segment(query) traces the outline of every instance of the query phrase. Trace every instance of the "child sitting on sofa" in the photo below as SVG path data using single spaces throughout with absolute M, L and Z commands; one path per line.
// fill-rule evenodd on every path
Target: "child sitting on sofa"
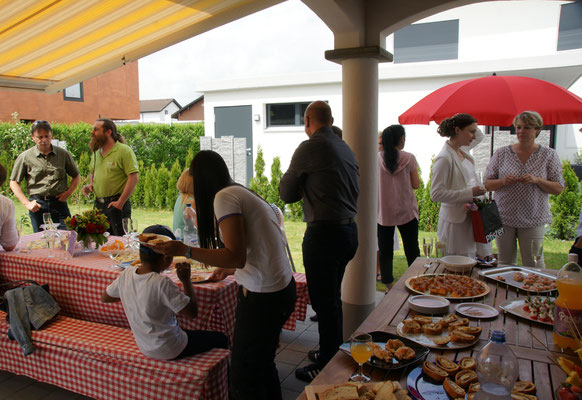
M 151 358 L 168 360 L 186 357 L 204 352 L 214 348 L 228 348 L 228 340 L 222 332 L 183 330 L 179 327 L 176 314 L 194 319 L 198 312 L 196 299 L 191 280 L 191 268 L 189 263 L 178 263 L 176 267 L 178 279 L 183 283 L 185 293 L 181 292 L 176 284 L 167 277 L 159 274 L 172 265 L 173 257 L 156 253 L 145 245 L 140 245 L 140 253 L 141 265 L 128 267 L 106 289 L 102 296 L 102 301 L 106 303 L 121 301 L 138 347 L 144 355 Z M 167 236 L 176 240 L 170 229 L 161 225 L 154 225 L 145 229 L 143 233 L 153 233 Z

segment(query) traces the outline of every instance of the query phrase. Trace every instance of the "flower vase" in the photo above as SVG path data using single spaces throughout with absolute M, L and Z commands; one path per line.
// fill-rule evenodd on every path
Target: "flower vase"
M 92 252 L 93 248 L 93 241 L 91 237 L 85 237 L 81 242 L 82 249 L 82 253 L 88 253 Z

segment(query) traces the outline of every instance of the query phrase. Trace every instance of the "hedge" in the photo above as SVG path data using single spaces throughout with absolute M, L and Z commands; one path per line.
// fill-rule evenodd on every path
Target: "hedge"
M 135 207 L 151 207 L 172 210 L 177 196 L 176 183 L 183 169 L 187 168 L 194 156 L 200 149 L 200 137 L 204 135 L 204 123 L 178 124 L 173 125 L 153 124 L 119 125 L 118 130 L 135 153 L 139 163 L 140 178 L 131 199 Z M 62 123 L 52 124 L 54 138 L 66 142 L 68 151 L 72 154 L 80 170 L 82 179 L 80 185 L 71 198 L 72 203 L 86 203 L 91 201 L 80 194 L 80 188 L 86 183 L 90 168 L 91 153 L 88 146 L 91 135 L 92 125 L 82 122 L 67 125 Z M 30 135 L 31 125 L 16 121 L 18 116 L 14 115 L 14 121 L 10 123 L 0 123 L 0 144 L 2 148 L 0 155 L 0 162 L 7 168 L 9 176 L 14 162 L 20 153 L 34 145 Z M 0 194 L 13 196 L 7 181 L 0 188 Z M 171 165 L 170 169 L 165 165 Z

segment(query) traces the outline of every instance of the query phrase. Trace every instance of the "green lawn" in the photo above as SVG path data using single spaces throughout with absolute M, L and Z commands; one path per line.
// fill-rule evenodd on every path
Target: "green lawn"
M 285 228 L 293 258 L 297 271 L 304 272 L 301 247 L 303 236 L 305 229 L 305 223 L 300 221 L 285 220 Z M 571 246 L 571 241 L 564 241 L 546 238 L 544 245 L 544 255 L 547 268 L 558 269 L 567 261 L 567 254 Z M 138 221 L 138 227 L 140 231 L 150 225 L 157 224 L 172 225 L 173 214 L 171 211 L 147 209 L 133 209 L 132 214 L 134 221 Z M 394 261 L 394 274 L 396 279 L 400 278 L 407 268 L 406 259 L 404 255 L 402 243 L 400 241 L 400 250 L 395 252 Z M 16 216 L 17 222 L 23 215 L 27 215 L 26 209 L 16 200 Z M 422 241 L 422 236 L 428 236 L 436 239 L 436 232 L 419 232 L 419 240 Z M 70 212 L 75 213 L 88 208 L 90 206 L 84 206 L 80 208 L 74 205 Z M 23 227 L 23 234 L 33 233 L 31 227 Z M 377 290 L 384 290 L 384 285 L 378 283 Z M 496 247 L 494 243 L 494 252 L 496 252 Z

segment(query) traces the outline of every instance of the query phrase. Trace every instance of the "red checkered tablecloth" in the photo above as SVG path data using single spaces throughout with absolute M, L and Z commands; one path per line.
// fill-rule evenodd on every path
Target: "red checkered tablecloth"
M 0 252 L 0 281 L 13 281 L 23 279 L 31 279 L 41 284 L 49 283 L 50 292 L 62 308 L 62 314 L 74 318 L 126 328 L 129 326 L 121 303 L 101 303 L 101 296 L 107 286 L 122 272 L 115 266 L 115 262 L 105 255 L 98 252 L 82 253 L 79 248 L 72 259 L 47 258 L 48 249 L 33 250 L 23 253 L 18 251 L 8 252 Z M 221 331 L 232 340 L 236 302 L 237 284 L 232 276 L 220 282 L 199 284 L 194 285 L 199 309 L 198 316 L 195 320 L 179 317 L 181 328 Z M 286 330 L 295 330 L 296 320 L 305 320 L 308 298 L 305 274 L 294 273 L 297 286 L 297 300 L 295 310 L 284 326 Z M 18 248 L 25 248 L 28 242 L 40 239 L 41 233 L 21 237 Z M 174 273 L 168 273 L 168 277 L 181 287 L 182 285 Z M 110 240 L 117 239 L 111 236 Z
M 149 399 L 153 400 L 162 399 L 227 399 L 227 380 L 228 350 L 217 349 L 185 359 L 168 361 L 149 359 L 141 354 L 129 329 L 94 323 L 62 316 L 58 316 L 40 330 L 31 332 L 36 351 L 25 358 L 17 342 L 9 340 L 7 335 L 8 325 L 5 319 L 5 313 L 0 313 L 0 368 L 98 399 L 131 399 L 138 400 Z

